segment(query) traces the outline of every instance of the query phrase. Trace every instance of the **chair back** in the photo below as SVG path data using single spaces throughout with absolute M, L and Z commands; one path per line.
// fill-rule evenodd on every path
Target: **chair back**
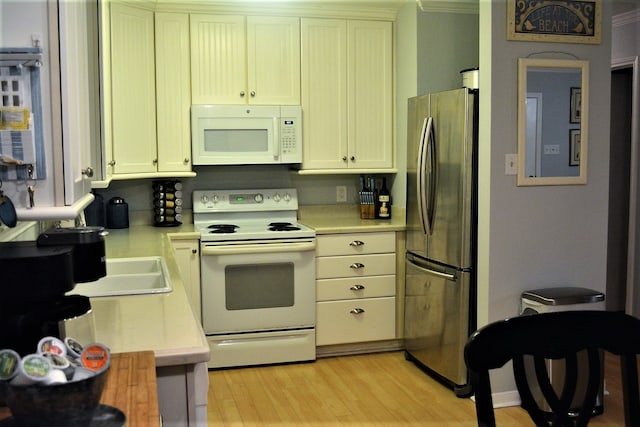
M 640 319 L 619 312 L 599 311 L 563 311 L 510 318 L 492 323 L 476 331 L 467 342 L 464 353 L 465 361 L 470 372 L 471 382 L 475 396 L 478 425 L 484 427 L 495 426 L 489 371 L 503 366 L 512 360 L 516 386 L 521 398 L 521 405 L 528 413 L 537 426 L 579 427 L 586 426 L 593 413 L 601 384 L 603 360 L 602 350 L 620 356 L 622 385 L 626 426 L 640 426 L 640 404 L 636 355 L 640 352 Z M 554 389 L 545 363 L 550 359 L 565 359 L 565 376 L 559 395 Z M 526 358 L 533 359 L 537 384 L 549 407 L 550 413 L 539 406 L 532 393 L 531 368 L 525 367 Z M 587 375 L 586 390 L 581 396 L 577 391 L 577 377 Z M 577 352 L 587 352 L 586 368 L 578 363 Z M 576 400 L 582 403 L 576 409 L 572 403 Z

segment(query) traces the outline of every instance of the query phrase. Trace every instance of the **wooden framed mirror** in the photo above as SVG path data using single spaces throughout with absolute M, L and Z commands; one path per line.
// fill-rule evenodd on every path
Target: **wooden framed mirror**
M 566 185 L 587 184 L 588 135 L 588 95 L 589 67 L 588 61 L 555 59 L 519 58 L 518 63 L 518 165 L 517 186 L 552 185 Z

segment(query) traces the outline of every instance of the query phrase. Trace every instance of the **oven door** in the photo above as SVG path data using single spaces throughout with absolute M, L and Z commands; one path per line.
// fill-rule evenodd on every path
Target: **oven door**
M 201 266 L 202 312 L 203 327 L 207 335 L 256 331 L 265 331 L 313 327 L 315 323 L 315 239 L 302 242 L 269 242 L 246 244 L 228 244 L 219 245 L 203 242 L 201 246 Z

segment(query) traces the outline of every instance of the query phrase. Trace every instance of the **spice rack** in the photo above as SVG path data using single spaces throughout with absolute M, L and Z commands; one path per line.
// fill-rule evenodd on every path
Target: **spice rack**
M 153 181 L 152 185 L 153 191 L 154 219 L 154 226 L 163 227 L 178 226 L 182 224 L 182 212 L 183 208 L 182 189 L 182 185 L 180 181 L 174 180 L 163 180 L 161 181 Z

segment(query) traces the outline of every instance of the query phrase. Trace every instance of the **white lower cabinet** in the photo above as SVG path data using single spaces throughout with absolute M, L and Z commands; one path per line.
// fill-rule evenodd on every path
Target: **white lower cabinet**
M 179 268 L 185 290 L 195 316 L 199 323 L 201 321 L 201 301 L 200 278 L 200 264 L 199 243 L 198 239 L 189 240 L 173 239 L 171 242 L 178 267 Z
M 379 232 L 377 233 L 358 233 L 323 235 L 317 237 L 316 263 L 317 307 L 316 342 L 317 346 L 395 339 L 396 335 L 395 318 L 396 302 L 395 271 L 396 267 L 395 254 L 395 232 Z
M 158 386 L 158 397 L 160 413 L 162 418 L 162 425 L 167 426 L 199 427 L 207 425 L 207 397 L 209 384 L 208 371 L 206 362 L 194 364 L 156 367 L 156 378 Z

